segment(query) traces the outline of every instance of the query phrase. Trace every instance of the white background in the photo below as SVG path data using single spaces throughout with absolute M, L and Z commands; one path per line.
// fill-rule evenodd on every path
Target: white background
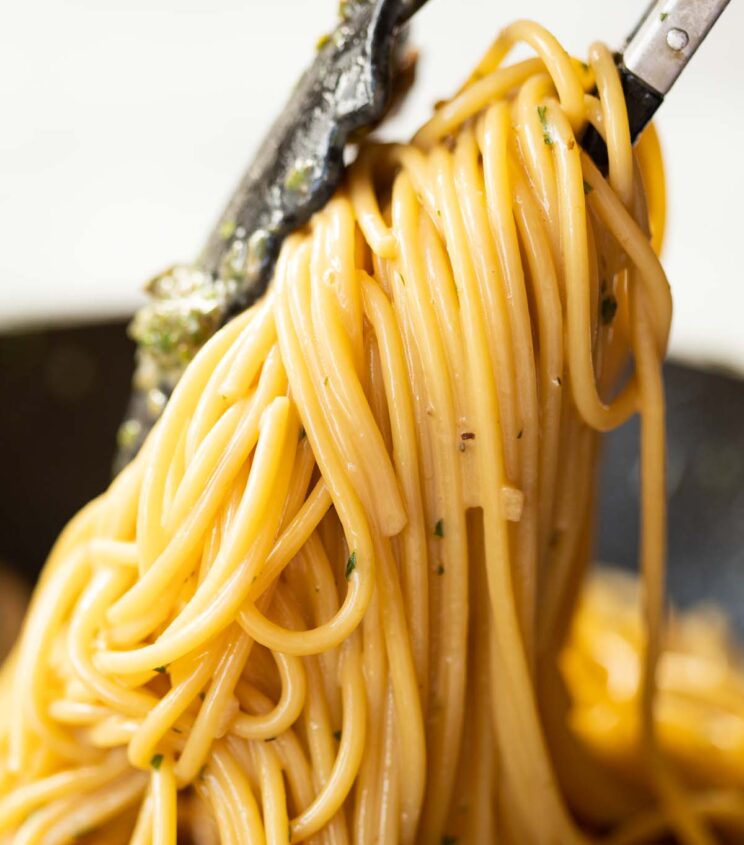
M 336 0 L 4 0 L 0 17 L 0 327 L 128 313 L 139 303 L 141 283 L 170 262 L 193 258 L 270 120 L 277 112 L 301 69 L 312 58 L 315 39 L 335 22 Z M 671 206 L 665 259 L 677 301 L 672 350 L 679 357 L 744 368 L 743 200 L 744 91 L 744 3 L 734 0 L 666 102 L 658 118 L 667 156 Z M 592 38 L 600 38 L 616 48 L 646 5 L 645 0 L 432 0 L 416 18 L 413 41 L 422 49 L 416 92 L 393 129 L 403 136 L 427 115 L 433 101 L 453 90 L 501 26 L 520 15 L 536 18 L 553 30 L 570 50 L 583 56 Z

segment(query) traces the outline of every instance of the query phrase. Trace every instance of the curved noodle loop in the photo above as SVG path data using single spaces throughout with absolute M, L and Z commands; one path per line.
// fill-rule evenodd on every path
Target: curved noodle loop
M 285 242 L 268 295 L 223 328 L 194 357 L 155 430 L 134 462 L 67 527 L 55 545 L 29 611 L 22 637 L 0 676 L 0 842 L 63 844 L 82 832 L 87 843 L 638 843 L 671 830 L 681 842 L 712 843 L 715 824 L 743 827 L 740 781 L 688 801 L 682 776 L 665 751 L 669 728 L 658 733 L 652 716 L 661 634 L 664 577 L 663 399 L 659 374 L 672 310 L 669 289 L 648 233 L 659 248 L 664 212 L 653 129 L 631 150 L 626 113 L 613 59 L 595 44 L 588 66 L 571 59 L 548 32 L 528 21 L 512 25 L 494 45 L 469 81 L 407 145 L 364 144 L 341 189 L 306 228 Z M 569 657 L 560 658 L 581 594 L 590 551 L 598 435 L 640 412 L 645 634 L 635 638 L 638 657 L 635 763 L 627 763 L 625 772 L 592 749 L 602 738 L 586 690 L 601 660 L 580 628 Z M 580 133 L 590 121 L 607 137 L 610 165 L 606 180 L 580 149 Z M 502 64 L 512 45 L 524 40 L 537 55 L 516 65 Z M 569 725 L 568 679 L 579 709 Z M 644 776 L 632 786 L 627 765 Z

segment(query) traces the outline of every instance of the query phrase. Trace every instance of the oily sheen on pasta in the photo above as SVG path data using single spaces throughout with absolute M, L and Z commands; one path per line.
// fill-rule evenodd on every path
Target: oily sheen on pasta
M 364 144 L 335 198 L 283 247 L 269 292 L 256 306 L 234 318 L 197 353 L 137 459 L 69 523 L 50 555 L 20 638 L 0 680 L 0 842 L 57 845 L 75 840 L 105 843 L 392 843 L 638 843 L 669 835 L 695 845 L 744 832 L 741 781 L 722 764 L 697 781 L 671 751 L 677 733 L 659 730 L 653 712 L 664 622 L 664 407 L 660 368 L 672 317 L 669 286 L 657 257 L 664 217 L 663 175 L 653 129 L 632 150 L 620 81 L 609 50 L 594 44 L 586 65 L 573 59 L 537 24 L 520 21 L 503 32 L 461 91 L 441 105 L 408 145 Z M 617 729 L 600 731 L 591 703 L 613 697 L 602 684 L 602 656 L 592 653 L 593 611 L 613 602 L 581 591 L 591 552 L 598 437 L 636 414 L 641 415 L 641 613 L 628 646 L 638 664 L 637 683 Z M 582 150 L 579 137 L 589 123 L 607 139 L 610 167 L 605 179 Z M 503 62 L 517 42 L 527 42 L 535 57 L 511 65 Z M 624 736 L 635 751 L 616 766 L 611 737 Z M 697 698 L 701 714 L 718 706 L 714 687 Z M 622 615 L 608 611 L 608 637 Z

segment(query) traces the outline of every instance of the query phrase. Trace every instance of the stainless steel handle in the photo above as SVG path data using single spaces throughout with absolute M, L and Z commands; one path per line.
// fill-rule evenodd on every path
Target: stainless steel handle
M 655 0 L 629 39 L 623 52 L 623 59 L 625 67 L 664 97 L 720 15 L 728 4 L 730 0 Z

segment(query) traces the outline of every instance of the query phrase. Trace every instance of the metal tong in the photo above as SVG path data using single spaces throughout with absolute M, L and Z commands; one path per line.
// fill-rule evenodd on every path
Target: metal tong
M 630 34 L 621 53 L 616 58 L 627 105 L 631 139 L 634 143 L 660 106 L 673 85 L 729 2 L 729 0 L 655 0 Z M 607 150 L 603 140 L 593 127 L 588 127 L 582 139 L 582 146 L 606 176 L 608 166 Z
M 427 0 L 341 0 L 339 26 L 320 41 L 317 56 L 294 89 L 287 104 L 267 134 L 194 265 L 176 266 L 150 281 L 149 290 L 154 300 L 137 313 L 129 330 L 138 345 L 134 387 L 125 422 L 121 425 L 115 469 L 121 468 L 134 456 L 165 404 L 183 369 L 200 345 L 225 321 L 260 298 L 269 281 L 282 241 L 328 201 L 343 176 L 345 144 L 379 122 L 392 104 L 395 74 L 400 68 L 407 21 Z M 617 60 L 627 103 L 632 140 L 639 135 L 730 0 L 655 0 L 634 30 Z M 607 149 L 600 135 L 591 126 L 583 133 L 582 145 L 606 174 Z

